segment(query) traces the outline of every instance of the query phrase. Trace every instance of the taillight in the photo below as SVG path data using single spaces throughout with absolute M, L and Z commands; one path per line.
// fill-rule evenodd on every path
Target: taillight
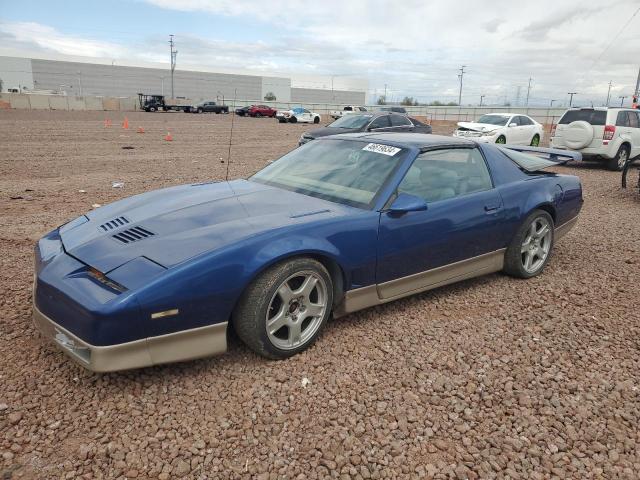
M 558 125 L 554 124 L 551 127 L 551 134 L 552 138 L 554 135 L 555 137 L 556 127 Z
M 615 126 L 611 125 L 605 125 L 604 129 L 603 140 L 609 141 L 613 139 L 615 132 Z

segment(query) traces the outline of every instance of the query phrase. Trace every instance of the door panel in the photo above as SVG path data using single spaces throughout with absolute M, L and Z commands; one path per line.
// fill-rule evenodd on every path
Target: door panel
M 409 212 L 399 215 L 386 212 L 381 212 L 378 245 L 378 261 L 376 279 L 380 295 L 384 298 L 401 294 L 402 289 L 415 289 L 426 286 L 435 279 L 439 282 L 446 280 L 447 275 L 457 276 L 467 268 L 486 268 L 485 264 L 472 261 L 458 268 L 445 269 L 436 276 L 419 274 L 500 250 L 504 247 L 503 212 L 503 202 L 499 193 L 492 185 L 484 159 L 476 148 L 429 151 L 418 157 L 398 188 L 399 193 L 408 193 L 425 198 L 428 207 L 426 211 Z M 388 285 L 383 284 L 398 279 L 407 280 Z M 417 276 L 411 279 L 405 278 L 413 275 Z

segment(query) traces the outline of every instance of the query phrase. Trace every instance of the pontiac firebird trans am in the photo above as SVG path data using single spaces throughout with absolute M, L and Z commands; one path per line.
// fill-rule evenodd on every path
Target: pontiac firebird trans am
M 325 137 L 294 150 L 246 180 L 178 186 L 133 196 L 87 213 L 46 234 L 35 247 L 34 321 L 42 332 L 74 360 L 93 371 L 114 371 L 197 358 L 225 352 L 229 326 L 254 351 L 268 358 L 284 359 L 311 346 L 332 312 L 335 317 L 464 279 L 502 270 L 513 276 L 527 278 L 540 274 L 548 260 L 554 243 L 574 225 L 583 202 L 579 178 L 545 171 L 553 162 L 521 150 L 560 156 L 561 152 L 522 146 L 519 150 L 462 139 L 421 134 L 363 133 Z

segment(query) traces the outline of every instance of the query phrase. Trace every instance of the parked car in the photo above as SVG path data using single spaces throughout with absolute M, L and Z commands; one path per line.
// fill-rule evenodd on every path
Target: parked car
M 336 110 L 330 112 L 330 116 L 335 119 L 342 117 L 343 115 L 347 115 L 355 113 L 365 112 L 368 110 L 364 106 L 352 105 L 344 106 L 342 110 Z
M 226 350 L 227 328 L 233 328 L 244 343 L 264 357 L 279 359 L 299 353 L 313 344 L 332 312 L 335 317 L 468 278 L 502 270 L 516 277 L 529 278 L 542 273 L 555 243 L 575 225 L 583 200 L 579 178 L 545 171 L 553 162 L 496 145 L 432 135 L 371 132 L 324 137 L 295 149 L 246 180 L 176 186 L 133 196 L 90 211 L 45 235 L 35 246 L 34 321 L 47 338 L 82 366 L 97 371 L 122 370 L 219 354 Z M 564 155 L 573 158 L 580 155 L 572 152 Z
M 413 118 L 401 114 L 390 112 L 372 112 L 364 114 L 355 114 L 347 115 L 336 120 L 325 127 L 308 131 L 302 134 L 299 140 L 299 145 L 303 144 L 320 137 L 345 133 L 368 132 L 400 132 L 423 133 L 428 134 L 432 133 L 432 127 Z
M 555 148 L 572 150 L 581 152 L 584 160 L 596 160 L 603 161 L 608 169 L 618 171 L 623 169 L 628 160 L 640 156 L 640 113 L 637 109 L 596 107 L 594 108 L 574 108 L 567 110 L 552 129 L 550 145 Z
M 218 114 L 223 113 L 229 113 L 229 107 L 225 105 L 220 105 L 213 101 L 203 101 L 194 106 L 192 110 L 195 113 L 214 113 Z
M 244 116 L 247 115 L 248 110 L 252 107 L 250 106 L 243 106 L 245 107 L 240 107 L 235 109 L 235 114 L 240 116 Z
M 310 111 L 301 107 L 297 107 L 290 110 L 284 111 L 279 111 L 276 113 L 276 117 L 280 123 L 284 123 L 288 122 L 293 123 L 299 122 L 304 123 L 313 123 L 317 124 L 320 122 L 321 118 L 320 114 Z
M 378 111 L 396 112 L 395 113 L 407 114 L 407 110 L 403 107 L 393 106 L 390 106 L 386 107 L 380 107 Z
M 491 113 L 483 115 L 475 122 L 457 122 L 458 127 L 453 135 L 458 137 L 471 138 L 478 141 L 488 143 L 538 146 L 542 140 L 544 135 L 544 129 L 542 125 L 526 115 L 507 113 Z
M 276 116 L 277 111 L 271 107 L 263 105 L 252 105 L 247 112 L 248 115 L 254 117 L 272 117 L 272 118 Z

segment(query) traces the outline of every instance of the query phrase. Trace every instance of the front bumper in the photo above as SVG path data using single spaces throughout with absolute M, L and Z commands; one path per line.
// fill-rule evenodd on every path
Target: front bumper
M 463 134 L 456 130 L 453 135 L 455 137 L 469 139 L 477 142 L 484 143 L 494 143 L 499 135 L 498 133 L 494 133 L 490 135 L 483 135 L 467 134 Z M 475 133 L 474 131 L 469 133 Z
M 106 372 L 132 369 L 167 363 L 190 360 L 224 353 L 227 348 L 226 338 L 227 322 L 133 341 L 115 345 L 103 346 L 95 346 L 86 342 L 62 327 L 41 312 L 34 303 L 33 308 L 33 319 L 36 326 L 47 340 L 53 343 L 72 359 L 85 368 L 95 372 Z

